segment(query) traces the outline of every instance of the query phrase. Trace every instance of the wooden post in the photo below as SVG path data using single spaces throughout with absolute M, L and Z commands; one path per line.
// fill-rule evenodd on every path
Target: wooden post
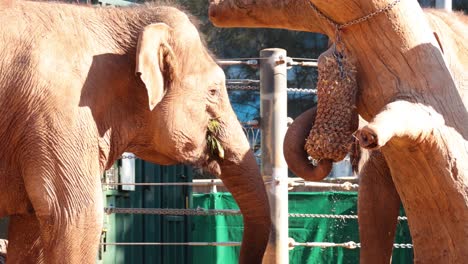
M 263 262 L 270 264 L 289 264 L 288 236 L 288 176 L 287 165 L 283 155 L 283 140 L 287 127 L 287 84 L 286 51 L 282 49 L 265 49 L 260 52 L 260 98 L 261 102 L 260 107 L 261 128 L 262 162 L 261 173 L 265 181 L 270 203 L 272 223 L 272 228 L 268 247 Z

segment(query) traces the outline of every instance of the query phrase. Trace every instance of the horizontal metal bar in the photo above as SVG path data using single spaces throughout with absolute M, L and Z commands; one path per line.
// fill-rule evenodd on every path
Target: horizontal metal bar
M 258 60 L 254 59 L 251 59 L 247 60 L 217 60 L 217 64 L 221 66 L 227 66 L 240 65 L 257 66 L 258 64 Z
M 328 248 L 333 247 L 341 247 L 349 249 L 355 249 L 361 246 L 359 245 L 361 244 L 350 241 L 348 242 L 343 243 L 323 242 L 290 242 L 289 245 L 290 250 L 297 246 L 312 247 Z
M 288 66 L 293 66 L 310 67 L 318 67 L 318 62 L 316 61 L 289 61 L 288 64 Z
M 260 80 L 248 79 L 227 79 L 226 82 L 226 84 L 259 84 L 260 82 Z
M 204 181 L 202 182 L 199 180 L 192 182 L 177 182 L 155 183 L 117 183 L 119 182 L 113 183 L 102 183 L 102 185 L 113 186 L 129 185 L 136 186 L 224 186 L 223 182 L 217 178 L 212 180 Z M 310 182 L 299 180 L 290 180 L 289 187 L 293 188 L 298 186 L 315 187 L 328 188 L 351 189 L 355 189 L 359 187 L 358 184 L 354 184 L 350 182 L 339 183 L 319 182 Z M 258 121 L 254 120 L 248 124 L 253 126 L 258 125 Z
M 356 189 L 360 186 L 358 184 L 354 184 L 350 182 L 338 183 L 315 182 L 300 181 L 293 180 L 288 183 L 290 189 L 301 186 L 308 187 L 329 188 L 334 188 L 347 190 Z

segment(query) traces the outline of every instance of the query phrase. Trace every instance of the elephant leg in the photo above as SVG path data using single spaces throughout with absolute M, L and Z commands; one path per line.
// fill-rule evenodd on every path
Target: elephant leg
M 57 174 L 41 177 L 25 177 L 26 189 L 36 214 L 40 228 L 40 234 L 45 263 L 95 263 L 97 254 L 103 219 L 103 211 L 102 194 L 99 173 L 77 173 L 70 172 L 63 174 Z
M 391 177 L 390 171 L 382 154 L 378 151 L 372 151 L 369 158 L 362 168 L 359 174 L 360 179 L 358 199 L 358 207 L 359 231 L 361 244 L 360 259 L 360 264 L 390 263 L 391 259 L 398 215 L 401 202 Z
M 34 214 L 30 214 L 26 215 L 16 215 L 10 217 L 9 229 L 8 231 L 9 245 L 7 253 L 7 259 L 9 264 L 14 264 L 43 263 L 43 259 L 40 235 L 40 229 L 38 220 Z

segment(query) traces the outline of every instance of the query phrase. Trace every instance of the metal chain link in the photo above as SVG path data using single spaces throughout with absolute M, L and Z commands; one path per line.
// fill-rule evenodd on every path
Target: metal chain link
M 240 210 L 218 210 L 198 208 L 196 209 L 180 209 L 158 208 L 121 208 L 105 207 L 103 211 L 107 214 L 110 214 L 114 213 L 119 214 L 147 214 L 170 215 L 192 215 L 197 216 L 218 215 L 241 215 Z
M 361 248 L 361 243 L 357 243 L 353 241 L 343 242 L 345 243 L 324 242 L 297 242 L 293 240 L 295 239 L 290 238 L 289 247 L 290 250 L 295 249 L 293 248 L 297 246 L 312 247 L 328 248 L 333 247 L 341 247 L 349 249 L 352 249 Z M 413 244 L 393 244 L 394 249 L 395 248 L 402 249 L 408 249 L 413 248 Z
M 289 213 L 288 215 L 289 217 L 300 218 L 322 218 L 341 219 L 358 219 L 358 216 L 356 215 L 341 215 L 323 214 L 316 214 L 298 213 Z
M 343 62 L 346 57 L 344 43 L 342 40 L 342 29 L 362 22 L 367 20 L 373 17 L 394 7 L 401 0 L 396 0 L 391 3 L 383 8 L 377 10 L 369 14 L 342 24 L 336 22 L 319 10 L 318 7 L 313 4 L 312 1 L 309 1 L 309 4 L 311 7 L 319 17 L 325 20 L 335 29 L 334 44 L 334 49 L 333 53 L 337 63 L 339 70 L 341 79 L 349 74 L 347 70 L 344 67 Z
M 320 18 L 324 19 L 331 25 L 335 28 L 339 30 L 365 21 L 383 12 L 385 12 L 391 9 L 397 4 L 401 1 L 400 0 L 396 0 L 391 3 L 390 4 L 371 13 L 362 17 L 352 20 L 342 24 L 338 23 L 330 18 L 321 11 L 318 8 L 312 1 L 308 1 L 311 7 L 317 14 Z
M 137 159 L 139 158 L 133 155 L 123 155 L 122 154 L 121 159 Z
M 315 94 L 317 93 L 317 89 L 313 89 L 297 88 L 287 88 L 287 91 L 290 92 L 308 93 Z
M 259 86 L 242 85 L 227 85 L 227 89 L 230 90 L 241 90 L 254 91 L 258 91 L 260 90 Z
M 229 90 L 240 90 L 255 91 L 259 91 L 260 89 L 260 87 L 259 86 L 241 85 L 228 85 L 227 88 Z M 317 89 L 296 88 L 287 88 L 287 92 L 291 92 L 306 93 L 315 94 L 317 93 Z
M 411 244 L 394 244 L 394 248 L 399 248 L 403 249 L 407 248 L 405 249 L 413 248 L 413 245 Z
M 106 214 L 110 214 L 114 213 L 119 214 L 147 214 L 170 215 L 193 215 L 197 216 L 228 215 L 241 215 L 241 210 L 228 210 L 206 209 L 202 208 L 190 209 L 182 209 L 160 208 L 123 208 L 105 207 L 104 210 Z M 322 214 L 293 213 L 289 213 L 288 216 L 295 218 L 320 218 L 343 219 L 358 219 L 358 215 L 344 215 Z M 398 221 L 399 220 L 406 220 L 406 217 L 399 217 Z

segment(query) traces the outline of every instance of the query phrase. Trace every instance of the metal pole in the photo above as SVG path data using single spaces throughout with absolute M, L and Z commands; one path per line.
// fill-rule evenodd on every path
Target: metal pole
M 448 12 L 451 12 L 452 10 L 452 0 L 436 0 L 435 3 L 435 7 L 438 9 L 443 9 Z
M 260 123 L 262 134 L 261 138 L 262 154 L 262 162 L 261 173 L 265 180 L 271 208 L 272 228 L 269 243 L 264 259 L 264 263 L 281 264 L 285 264 L 289 263 L 288 236 L 288 175 L 287 166 L 283 154 L 283 141 L 287 127 L 287 55 L 285 50 L 281 49 L 265 49 L 260 52 L 260 97 L 261 101 L 260 108 Z

